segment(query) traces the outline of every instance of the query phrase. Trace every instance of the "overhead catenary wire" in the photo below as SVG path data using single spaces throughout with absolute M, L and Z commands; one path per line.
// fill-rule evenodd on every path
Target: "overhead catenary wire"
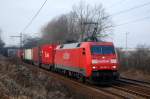
M 138 5 L 134 7 L 120 11 L 112 14 L 109 16 L 114 16 L 119 15 L 123 13 L 125 13 L 133 10 L 139 8 L 149 5 L 150 5 L 150 2 L 146 3 L 143 4 L 139 5 Z M 30 21 L 25 27 L 22 31 L 23 32 L 31 25 L 34 20 L 39 14 L 42 9 L 47 2 L 49 0 L 45 0 L 41 7 L 40 8 L 32 18 Z M 118 2 L 118 3 L 122 3 L 120 2 L 122 1 Z M 117 4 L 116 2 L 115 6 Z
M 110 5 L 108 9 L 115 7 L 126 1 L 127 0 L 121 0 L 117 2 L 117 3 Z
M 146 16 L 146 17 L 141 18 L 130 21 L 123 23 L 113 26 L 111 27 L 117 27 L 129 24 L 140 22 L 145 20 L 149 20 L 150 18 L 150 16 Z
M 115 16 L 125 13 L 129 12 L 136 9 L 144 7 L 150 5 L 150 2 L 148 2 L 146 3 L 132 7 L 118 12 L 112 14 L 109 16 Z
M 114 16 L 119 15 L 123 13 L 126 13 L 133 10 L 146 6 L 150 5 L 150 2 L 149 2 L 139 5 L 136 6 L 131 8 L 120 11 L 112 14 L 109 16 Z M 28 27 L 29 29 L 29 27 L 37 16 L 38 16 L 40 12 L 44 6 L 47 2 L 49 0 L 45 0 L 41 7 L 40 8 L 32 18 L 30 21 L 25 27 L 22 31 L 21 33 L 24 32 Z M 116 27 L 128 24 L 133 23 L 135 23 L 137 21 L 141 21 L 147 19 L 149 19 L 150 17 L 146 17 L 144 18 L 135 20 L 128 22 L 117 25 L 116 25 L 112 27 Z M 118 2 L 118 3 L 122 3 L 120 2 L 122 1 Z M 117 4 L 116 2 L 115 6 Z
M 47 2 L 49 0 L 45 0 L 41 7 L 40 8 L 35 14 L 29 22 L 24 28 L 21 32 L 22 34 L 28 27 L 29 29 L 29 27 L 37 16 L 38 16 L 40 12 L 44 6 Z
M 31 19 L 29 22 L 23 29 L 20 33 L 20 48 L 22 48 L 23 42 L 23 33 L 26 29 L 30 28 L 29 27 L 37 16 L 38 16 L 40 12 L 47 2 L 49 0 L 45 0 L 41 7 L 39 9 Z

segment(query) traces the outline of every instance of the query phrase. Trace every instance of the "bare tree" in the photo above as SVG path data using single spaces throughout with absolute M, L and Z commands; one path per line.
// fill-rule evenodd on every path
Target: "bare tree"
M 77 21 L 76 25 L 77 24 L 78 24 L 77 27 L 78 33 L 83 34 L 83 38 L 81 34 L 80 36 L 80 40 L 81 39 L 89 37 L 93 36 L 92 35 L 92 33 L 96 27 L 97 29 L 96 37 L 97 35 L 99 38 L 100 39 L 104 37 L 105 36 L 107 36 L 107 31 L 111 29 L 112 28 L 112 24 L 111 20 L 109 16 L 105 11 L 102 5 L 103 4 L 92 6 L 91 6 L 87 4 L 82 1 L 81 1 L 79 5 L 75 5 L 73 8 L 73 13 L 74 11 L 75 16 L 74 16 Z M 93 24 L 93 23 L 97 23 L 98 24 Z
M 91 6 L 82 2 L 80 2 L 79 5 L 75 5 L 70 13 L 66 14 L 54 19 L 47 24 L 43 29 L 42 27 L 42 37 L 46 42 L 55 43 L 63 43 L 69 41 L 84 41 L 82 40 L 90 37 L 93 35 L 93 31 L 95 31 L 96 34 L 94 35 L 100 39 L 107 35 L 107 31 L 111 29 L 112 27 L 112 23 L 110 18 L 109 15 L 107 15 L 104 9 L 101 4 L 99 5 Z M 93 23 L 95 24 L 92 24 Z
M 0 54 L 3 54 L 4 55 L 6 51 L 5 50 L 4 48 L 5 44 L 2 39 L 2 30 L 0 28 Z
M 45 42 L 52 43 L 63 43 L 64 41 L 65 39 L 66 41 L 66 35 L 68 31 L 67 30 L 67 19 L 66 15 L 63 15 L 59 17 L 54 19 L 50 22 L 42 29 L 42 34 L 43 32 L 42 37 L 43 38 Z
M 5 44 L 2 39 L 2 30 L 0 28 L 0 49 L 2 49 L 3 48 Z
M 145 45 L 141 45 L 137 46 L 136 50 L 130 51 L 128 51 L 128 54 L 121 50 L 122 49 L 118 50 L 118 53 L 120 65 L 121 70 L 124 70 L 122 71 L 127 70 L 133 69 L 136 70 L 141 70 L 145 72 L 148 72 L 149 74 L 150 66 L 149 68 L 150 60 L 150 47 L 149 47 Z M 128 64 L 125 63 L 128 61 Z

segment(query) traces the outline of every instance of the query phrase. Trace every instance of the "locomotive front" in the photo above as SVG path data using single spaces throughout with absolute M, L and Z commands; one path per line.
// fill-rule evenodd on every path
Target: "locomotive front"
M 105 43 L 95 43 L 91 44 L 90 48 L 91 52 L 91 56 L 92 60 L 91 58 L 92 71 L 92 75 L 90 79 L 96 81 L 110 81 L 115 80 L 119 78 L 118 67 L 119 66 L 117 56 L 113 43 L 108 43 L 109 42 Z

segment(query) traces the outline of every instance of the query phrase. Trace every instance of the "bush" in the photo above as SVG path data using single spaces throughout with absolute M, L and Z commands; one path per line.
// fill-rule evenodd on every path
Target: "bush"
M 150 61 L 150 52 L 149 48 L 148 48 L 144 46 L 139 46 L 139 47 L 132 51 L 124 51 L 121 49 L 119 49 L 117 50 L 119 59 L 120 67 L 121 70 L 132 69 L 130 68 L 141 70 L 145 72 L 146 72 L 150 71 L 150 65 L 149 67 Z

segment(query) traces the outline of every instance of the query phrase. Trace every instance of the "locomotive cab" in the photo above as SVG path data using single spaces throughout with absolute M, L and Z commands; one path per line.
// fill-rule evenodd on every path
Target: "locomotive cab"
M 96 44 L 92 44 L 90 47 L 91 55 L 91 63 L 92 71 L 92 75 L 90 79 L 92 79 L 92 80 L 100 82 L 101 81 L 110 81 L 115 80 L 119 78 L 119 73 L 117 72 L 118 70 L 118 61 L 115 49 L 112 43 L 108 43 L 104 44 L 106 43 L 100 44 L 100 43 L 98 44 L 94 43 Z

